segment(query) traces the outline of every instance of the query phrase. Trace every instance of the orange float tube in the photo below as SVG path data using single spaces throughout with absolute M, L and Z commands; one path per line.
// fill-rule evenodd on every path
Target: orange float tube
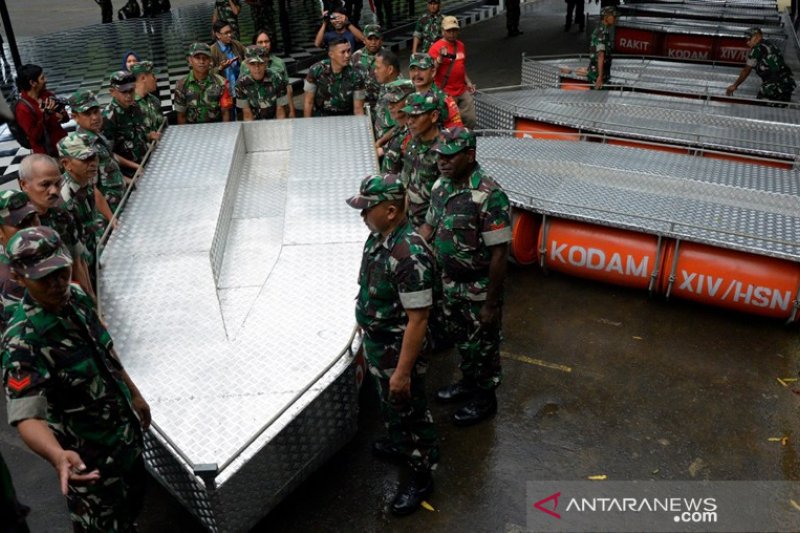
M 576 276 L 633 288 L 646 289 L 654 288 L 662 262 L 661 241 L 657 236 L 566 220 L 548 218 L 544 222 L 539 233 L 539 241 L 540 261 L 544 267 L 557 271 Z
M 796 300 L 800 289 L 800 264 L 789 261 L 687 242 L 671 242 L 667 247 L 660 281 L 661 289 L 668 297 L 674 295 L 685 299 L 743 312 L 793 321 L 797 318 Z
M 530 212 L 514 209 L 511 214 L 512 228 L 511 257 L 517 264 L 524 265 L 528 265 L 536 262 L 538 257 L 537 244 L 541 216 Z
M 664 42 L 664 50 L 665 56 L 671 59 L 696 60 L 706 61 L 711 60 L 714 44 L 714 37 L 698 35 L 666 35 Z
M 532 138 L 550 140 L 558 140 L 579 141 L 580 137 L 577 129 L 538 121 L 517 118 L 515 128 L 516 132 L 515 136 L 521 138 Z
M 749 50 L 746 44 L 746 39 L 742 38 L 728 37 L 720 37 L 717 41 L 714 52 L 714 59 L 725 62 L 741 64 L 745 63 L 747 53 Z
M 652 31 L 636 29 L 617 25 L 615 32 L 615 45 L 614 49 L 615 53 L 638 55 L 661 55 L 661 35 Z

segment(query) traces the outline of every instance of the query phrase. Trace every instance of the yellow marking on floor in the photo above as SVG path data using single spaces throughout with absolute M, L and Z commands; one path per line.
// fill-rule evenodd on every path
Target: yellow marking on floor
M 533 358 L 526 356 L 503 351 L 500 356 L 502 357 L 520 362 L 557 370 L 568 373 L 572 373 L 572 368 L 568 366 L 549 362 L 539 359 Z

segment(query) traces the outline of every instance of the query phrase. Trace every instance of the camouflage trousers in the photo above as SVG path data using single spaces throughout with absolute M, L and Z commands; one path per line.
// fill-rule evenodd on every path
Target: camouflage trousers
M 445 297 L 444 314 L 451 337 L 461 357 L 460 368 L 465 381 L 473 383 L 478 387 L 484 390 L 493 390 L 500 385 L 502 376 L 500 359 L 501 327 L 501 319 L 489 326 L 482 325 L 480 321 L 480 311 L 484 302 L 464 299 Z
M 795 87 L 795 84 L 792 79 L 779 82 L 766 82 L 762 84 L 757 94 L 757 99 L 766 99 L 776 101 L 788 102 L 791 101 L 791 96 Z
M 143 503 L 146 480 L 146 472 L 141 454 L 128 472 L 121 476 L 102 477 L 95 485 L 69 485 L 67 502 L 74 532 L 131 532 L 136 531 L 134 523 Z
M 417 360 L 411 374 L 411 392 L 409 400 L 399 400 L 390 396 L 389 381 L 399 359 L 402 341 L 402 335 L 391 342 L 380 342 L 367 334 L 364 339 L 364 350 L 369 369 L 376 385 L 385 426 L 389 437 L 394 446 L 407 456 L 408 465 L 415 471 L 429 471 L 435 469 L 439 459 L 438 438 L 432 415 L 428 407 L 425 391 L 425 383 L 424 379 L 428 364 L 421 355 Z

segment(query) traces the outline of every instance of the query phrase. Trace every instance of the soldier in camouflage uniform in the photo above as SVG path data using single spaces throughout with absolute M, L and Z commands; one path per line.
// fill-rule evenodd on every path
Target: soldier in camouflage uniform
M 350 60 L 352 65 L 361 71 L 365 81 L 365 102 L 374 109 L 378 100 L 380 89 L 380 83 L 376 80 L 375 67 L 377 54 L 381 51 L 383 44 L 382 29 L 377 25 L 371 24 L 364 27 L 365 43 L 365 47 L 360 49 L 353 53 Z
M 49 228 L 39 226 L 21 230 L 9 241 L 6 250 L 12 268 L 27 290 L 14 314 L 3 340 L 2 365 L 9 423 L 17 428 L 24 442 L 34 451 L 50 462 L 56 471 L 76 531 L 134 531 L 134 521 L 141 507 L 146 479 L 143 460 L 143 431 L 150 423 L 149 407 L 123 368 L 114 350 L 111 338 L 95 311 L 94 302 L 70 280 L 72 262 L 57 233 Z
M 204 43 L 193 43 L 189 49 L 189 61 L 192 68 L 187 76 L 178 81 L 174 92 L 173 107 L 177 114 L 177 124 L 192 124 L 225 121 L 231 120 L 229 110 L 233 104 L 226 80 L 217 74 L 210 72 L 211 62 L 211 54 L 210 47 Z
M 103 111 L 104 122 L 103 135 L 113 143 L 113 152 L 136 163 L 141 163 L 148 148 L 148 142 L 158 137 L 157 132 L 148 132 L 145 127 L 145 117 L 141 109 L 134 101 L 135 78 L 130 72 L 124 71 L 112 72 L 110 91 L 112 96 L 112 100 Z
M 376 80 L 380 87 L 373 114 L 373 122 L 375 138 L 380 139 L 396 124 L 391 117 L 387 102 L 384 97 L 386 93 L 388 84 L 402 78 L 400 71 L 400 66 L 399 59 L 395 53 L 388 49 L 382 49 L 376 54 L 375 65 L 373 70 Z
M 328 51 L 329 58 L 314 64 L 309 70 L 304 85 L 304 114 L 306 118 L 313 116 L 364 115 L 365 81 L 362 73 L 350 65 L 351 50 L 350 45 L 346 40 L 340 38 L 330 41 Z
M 427 53 L 433 43 L 442 38 L 442 30 L 441 28 L 443 16 L 440 11 L 440 0 L 427 0 L 427 13 L 420 18 L 417 22 L 413 33 L 412 50 L 412 54 L 421 53 Z
M 161 111 L 161 102 L 155 94 L 157 87 L 157 83 L 152 61 L 140 61 L 131 67 L 131 73 L 136 77 L 135 98 L 135 102 L 141 109 L 144 115 L 144 124 L 147 132 L 158 132 L 165 120 L 165 118 Z
M 408 96 L 413 93 L 413 84 L 408 80 L 397 80 L 388 84 L 383 98 L 387 103 L 393 124 L 390 130 L 376 141 L 376 150 L 381 163 L 381 173 L 399 173 L 402 169 L 403 161 L 402 154 L 411 138 L 406 122 L 408 117 L 402 110 L 405 106 L 405 101 Z
M 450 96 L 445 94 L 435 83 L 434 80 L 436 73 L 435 63 L 432 57 L 425 53 L 411 54 L 409 62 L 410 77 L 414 84 L 417 93 L 424 94 L 429 92 L 433 92 L 439 101 L 440 121 L 440 127 L 447 128 L 458 127 L 463 125 L 458 106 L 454 99 Z
M 212 25 L 218 20 L 224 21 L 231 27 L 233 39 L 240 41 L 240 31 L 238 19 L 238 16 L 241 10 L 241 4 L 240 0 L 215 0 L 214 9 L 212 16 Z
M 278 118 L 281 119 L 286 118 L 285 108 L 288 104 L 286 85 L 282 77 L 267 68 L 267 64 L 262 57 L 266 52 L 262 47 L 252 46 L 247 48 L 245 62 L 249 66 L 250 73 L 239 80 L 236 87 L 236 106 L 242 110 L 244 121 Z
M 593 32 L 591 37 L 590 52 L 590 63 L 587 75 L 588 80 L 594 89 L 602 89 L 605 84 L 609 82 L 613 50 L 614 47 L 612 29 L 616 21 L 617 13 L 615 7 L 606 7 L 601 10 L 602 22 Z
M 382 459 L 405 462 L 412 468 L 412 476 L 396 495 L 391 506 L 393 512 L 400 515 L 413 513 L 433 488 L 431 472 L 436 467 L 439 456 L 436 431 L 425 397 L 424 378 L 427 365 L 424 355 L 428 312 L 432 304 L 433 258 L 429 246 L 413 229 L 405 215 L 405 189 L 397 174 L 367 176 L 362 182 L 359 193 L 346 201 L 350 206 L 360 210 L 366 224 L 372 233 L 365 243 L 359 278 L 359 291 L 356 301 L 356 320 L 364 332 L 364 353 L 377 387 L 388 437 L 373 442 L 373 454 Z
M 0 253 L 0 330 L 5 331 L 9 320 L 24 293 L 24 287 L 12 276 L 5 253 L 5 246 L 8 242 L 19 230 L 27 227 L 40 225 L 39 217 L 34 207 L 29 203 L 27 193 L 13 190 L 0 191 L 0 242 L 1 246 Z
M 73 263 L 72 274 L 83 290 L 93 298 L 95 297 L 88 266 L 83 258 L 86 252 L 85 237 L 81 225 L 77 222 L 73 213 L 64 208 L 61 194 L 62 178 L 58 162 L 51 157 L 43 154 L 31 154 L 21 161 L 19 172 L 19 188 L 28 195 L 30 202 L 36 210 L 42 225 L 50 227 L 58 233 L 71 255 Z
M 413 227 L 417 230 L 424 224 L 430 202 L 431 189 L 440 175 L 438 167 L 438 154 L 435 150 L 439 133 L 438 121 L 439 109 L 438 98 L 432 93 L 422 94 L 416 93 L 407 98 L 406 105 L 402 111 L 408 116 L 407 123 L 412 137 L 403 154 L 403 160 L 402 179 L 407 188 L 408 204 L 408 215 Z
M 510 205 L 506 194 L 494 180 L 486 176 L 475 159 L 475 136 L 463 127 L 440 132 L 437 148 L 441 177 L 433 187 L 430 207 L 421 234 L 433 243 L 438 269 L 442 276 L 445 318 L 461 357 L 462 380 L 439 390 L 436 397 L 441 402 L 453 402 L 470 399 L 469 403 L 454 413 L 453 423 L 464 426 L 476 423 L 495 414 L 497 407 L 495 392 L 501 381 L 500 353 L 502 293 L 507 264 L 508 244 L 511 239 Z
M 105 223 L 112 220 L 112 216 L 120 204 L 123 197 L 126 185 L 126 180 L 116 159 L 113 154 L 111 144 L 102 134 L 103 119 L 95 93 L 87 90 L 78 90 L 71 96 L 69 101 L 73 119 L 78 125 L 76 132 L 82 136 L 86 144 L 90 146 L 98 154 L 99 162 L 97 185 L 96 189 L 100 194 L 95 196 L 97 209 Z M 111 224 L 116 226 L 116 220 Z
M 78 132 L 73 132 L 60 141 L 58 147 L 61 158 L 61 164 L 64 171 L 62 178 L 61 196 L 63 201 L 62 207 L 73 214 L 76 221 L 81 227 L 83 238 L 84 250 L 83 257 L 88 266 L 94 282 L 95 264 L 97 257 L 97 239 L 102 234 L 103 226 L 98 224 L 98 213 L 95 205 L 95 190 L 94 183 L 97 177 L 99 161 L 98 155 Z
M 757 94 L 757 98 L 785 102 L 789 102 L 796 85 L 791 69 L 787 65 L 779 48 L 772 42 L 764 39 L 760 28 L 750 28 L 745 33 L 749 50 L 746 61 L 746 65 L 735 82 L 726 89 L 726 95 L 731 96 L 739 86 L 750 74 L 753 69 L 761 79 L 762 84 Z

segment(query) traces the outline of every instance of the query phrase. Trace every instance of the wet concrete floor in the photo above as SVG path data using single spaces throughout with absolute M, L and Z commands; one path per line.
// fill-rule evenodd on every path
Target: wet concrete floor
M 609 480 L 800 480 L 798 406 L 800 384 L 781 385 L 776 378 L 797 377 L 800 364 L 797 330 L 775 322 L 677 301 L 650 300 L 644 293 L 553 274 L 545 275 L 535 267 L 510 267 L 504 319 L 504 382 L 498 392 L 499 412 L 496 418 L 473 428 L 458 429 L 449 424 L 450 406 L 432 405 L 442 439 L 442 461 L 436 475 L 436 491 L 429 500 L 435 511 L 422 510 L 407 518 L 394 518 L 387 510 L 398 481 L 398 468 L 372 459 L 369 444 L 382 428 L 371 390 L 363 390 L 359 432 L 354 439 L 262 521 L 254 531 L 524 531 L 526 517 L 525 482 L 535 480 L 582 480 L 594 475 L 607 475 Z M 470 76 L 481 88 L 519 83 L 519 56 L 524 50 L 533 55 L 584 52 L 588 46 L 588 36 L 562 32 L 564 2 L 544 0 L 522 14 L 523 37 L 506 40 L 503 16 L 464 30 Z M 30 520 L 33 531 L 67 531 L 66 512 L 50 467 L 27 451 L 11 429 L 3 425 L 0 439 L 22 499 L 35 508 Z M 153 482 L 140 522 L 142 531 L 200 531 L 196 523 L 163 489 Z M 458 377 L 456 356 L 446 352 L 432 360 L 428 385 L 432 391 Z M 786 436 L 786 445 L 768 439 Z

